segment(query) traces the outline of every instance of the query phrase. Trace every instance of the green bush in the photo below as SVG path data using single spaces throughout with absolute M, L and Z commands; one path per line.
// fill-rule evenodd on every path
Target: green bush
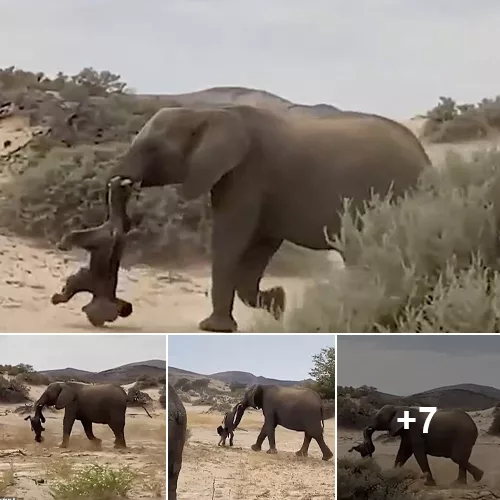
M 54 500 L 76 500 L 80 499 L 91 500 L 118 500 L 127 498 L 130 491 L 136 478 L 136 474 L 127 467 L 122 467 L 118 469 L 113 469 L 107 466 L 103 466 L 95 464 L 83 468 L 66 479 L 58 481 L 51 487 L 51 494 Z
M 411 487 L 418 477 L 416 473 L 407 469 L 399 469 L 382 470 L 373 459 L 359 459 L 355 460 L 342 458 L 337 460 L 337 500 L 406 500 L 430 498 L 430 497 L 423 497 L 421 492 L 417 492 Z M 431 496 L 436 500 L 437 496 Z
M 286 323 L 274 323 L 268 318 L 254 327 L 259 331 L 326 332 L 498 332 L 500 313 L 500 279 L 498 271 L 499 244 L 497 223 L 500 197 L 500 151 L 476 155 L 467 161 L 456 155 L 449 155 L 443 168 L 431 168 L 424 173 L 417 190 L 394 203 L 375 197 L 369 201 L 365 212 L 355 215 L 346 210 L 342 218 L 342 233 L 336 244 L 343 252 L 346 268 L 331 271 L 329 277 L 306 291 L 302 305 L 291 311 Z

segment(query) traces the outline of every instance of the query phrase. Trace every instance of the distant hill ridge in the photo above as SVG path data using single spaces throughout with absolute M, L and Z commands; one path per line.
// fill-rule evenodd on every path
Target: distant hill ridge
M 209 374 L 202 374 L 170 366 L 169 365 L 168 370 L 169 379 L 176 380 L 182 377 L 190 378 L 207 379 L 217 380 L 226 384 L 237 383 L 249 386 L 255 384 L 270 385 L 274 384 L 284 386 L 290 386 L 301 385 L 307 381 L 311 381 L 311 379 L 298 381 L 274 379 L 262 376 L 257 376 L 249 372 L 237 371 L 226 371 Z
M 166 376 L 166 361 L 162 360 L 147 360 L 119 366 L 99 372 L 93 372 L 69 367 L 67 368 L 41 371 L 39 372 L 50 377 L 57 379 L 58 377 L 83 379 L 91 382 L 104 383 L 111 383 L 126 384 L 134 382 L 139 376 L 149 376 L 155 378 Z
M 413 394 L 406 396 L 402 396 L 376 391 L 370 394 L 386 404 L 409 404 L 423 406 L 434 406 L 445 409 L 458 408 L 470 411 L 477 411 L 491 408 L 500 402 L 500 389 L 490 386 L 485 386 L 477 384 L 455 384 L 457 385 L 444 386 Z

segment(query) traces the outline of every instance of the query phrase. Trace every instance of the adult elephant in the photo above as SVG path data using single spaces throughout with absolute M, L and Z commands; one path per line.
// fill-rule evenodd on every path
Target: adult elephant
M 278 424 L 288 429 L 304 432 L 304 440 L 301 448 L 296 452 L 296 456 L 307 456 L 310 443 L 312 439 L 316 440 L 323 454 L 323 460 L 328 460 L 334 456 L 324 440 L 324 421 L 322 401 L 317 392 L 308 388 L 283 387 L 275 385 L 264 385 L 256 384 L 247 390 L 241 402 L 241 409 L 235 421 L 236 428 L 239 424 L 245 409 L 251 407 L 258 409 L 262 409 L 265 420 L 255 444 L 250 447 L 255 451 L 260 451 L 264 440 L 268 437 L 270 449 L 266 453 L 273 454 L 277 453 L 275 438 L 275 429 Z
M 204 331 L 233 332 L 238 329 L 232 314 L 235 291 L 243 302 L 252 307 L 264 308 L 279 319 L 285 307 L 285 292 L 280 286 L 260 291 L 260 281 L 269 262 L 284 240 L 312 249 L 331 249 L 325 238 L 325 227 L 330 235 L 339 233 L 341 224 L 339 212 L 343 209 L 343 198 L 352 198 L 352 207 L 358 207 L 374 193 L 386 194 L 392 185 L 394 195 L 400 195 L 415 184 L 420 174 L 430 161 L 418 139 L 403 125 L 376 115 L 351 112 L 325 119 L 309 117 L 289 117 L 252 106 L 230 105 L 217 108 L 163 108 L 145 124 L 111 175 L 131 180 L 143 187 L 181 184 L 182 196 L 190 200 L 210 191 L 213 214 L 212 255 L 212 313 L 198 325 Z
M 114 384 L 99 384 L 93 385 L 76 382 L 54 382 L 49 385 L 35 404 L 35 409 L 40 411 L 45 406 L 53 406 L 57 409 L 65 409 L 63 421 L 63 438 L 60 447 L 65 449 L 68 445 L 70 436 L 75 420 L 81 421 L 87 438 L 99 446 L 102 441 L 93 435 L 93 423 L 106 424 L 110 427 L 115 436 L 115 448 L 125 448 L 126 444 L 124 435 L 125 417 L 128 398 L 123 388 Z
M 182 466 L 182 457 L 184 446 L 186 440 L 187 422 L 187 416 L 185 408 L 174 388 L 169 383 L 168 390 L 168 500 L 177 500 L 177 486 L 179 474 Z
M 449 458 L 459 466 L 457 484 L 466 484 L 467 480 L 466 475 L 467 470 L 476 481 L 480 481 L 484 472 L 470 463 L 469 459 L 474 445 L 478 436 L 478 430 L 474 421 L 466 412 L 457 409 L 447 410 L 439 410 L 432 416 L 427 433 L 423 433 L 425 421 L 429 414 L 425 412 L 421 412 L 416 408 L 388 405 L 384 405 L 376 414 L 367 430 L 374 431 L 380 430 L 389 431 L 391 436 L 401 436 L 401 442 L 395 461 L 395 467 L 402 467 L 413 454 L 419 466 L 426 477 L 426 485 L 436 485 L 429 466 L 427 455 Z M 405 418 L 405 412 L 416 421 L 409 423 L 408 429 L 404 430 L 404 422 L 399 420 Z

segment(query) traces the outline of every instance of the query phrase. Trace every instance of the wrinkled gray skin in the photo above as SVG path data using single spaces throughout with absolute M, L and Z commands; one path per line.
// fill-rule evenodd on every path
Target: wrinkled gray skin
M 374 431 L 380 430 L 389 431 L 391 436 L 401 436 L 401 443 L 395 461 L 395 467 L 402 467 L 413 454 L 426 478 L 425 485 L 436 485 L 435 481 L 430 470 L 427 455 L 449 458 L 459 466 L 457 484 L 467 484 L 466 472 L 468 471 L 473 477 L 475 481 L 480 481 L 484 472 L 470 463 L 469 459 L 474 445 L 478 436 L 477 426 L 473 420 L 466 412 L 457 409 L 449 410 L 438 410 L 433 416 L 429 424 L 428 433 L 423 434 L 423 426 L 429 413 L 419 412 L 417 408 L 386 405 L 378 411 L 369 427 Z M 409 416 L 417 420 L 409 424 L 409 429 L 405 430 L 403 422 L 398 422 L 397 418 L 403 418 L 405 410 L 409 411 Z
M 234 431 L 236 428 L 235 421 L 240 422 L 244 412 L 245 411 L 239 402 L 233 409 L 225 414 L 222 421 L 222 425 L 217 426 L 217 433 L 219 434 L 220 438 L 218 446 L 225 446 L 226 440 L 229 435 L 229 445 L 233 447 Z
M 268 437 L 270 449 L 266 453 L 273 454 L 277 453 L 275 438 L 275 429 L 278 424 L 291 430 L 304 432 L 304 439 L 301 449 L 296 452 L 297 456 L 307 456 L 309 445 L 312 439 L 316 440 L 323 454 L 323 460 L 329 460 L 333 455 L 323 438 L 324 422 L 323 411 L 321 398 L 314 390 L 307 388 L 283 387 L 275 385 L 264 385 L 256 384 L 247 390 L 241 402 L 243 412 L 239 412 L 234 426 L 237 427 L 246 408 L 251 407 L 263 410 L 265 421 L 255 443 L 251 448 L 255 451 L 260 451 L 264 440 Z
M 41 407 L 35 407 L 35 413 L 33 417 L 29 415 L 23 419 L 26 421 L 29 419 L 32 431 L 35 433 L 35 442 L 41 443 L 44 439 L 41 433 L 46 429 L 42 425 L 42 423 L 45 423 L 45 418 L 43 415 Z
M 182 466 L 182 457 L 184 446 L 186 440 L 187 420 L 187 414 L 184 405 L 173 388 L 169 383 L 168 390 L 168 500 L 177 500 L 177 486 L 179 474 Z
M 199 324 L 204 331 L 233 332 L 238 328 L 232 314 L 235 292 L 246 305 L 266 309 L 279 319 L 285 307 L 285 293 L 282 286 L 260 291 L 260 281 L 269 262 L 285 240 L 310 249 L 332 249 L 325 239 L 325 226 L 330 236 L 339 233 L 341 225 L 339 213 L 343 206 L 342 198 L 352 198 L 354 208 L 370 197 L 371 191 L 385 195 L 392 184 L 394 194 L 399 195 L 415 185 L 420 174 L 430 161 L 418 139 L 404 126 L 386 118 L 368 114 L 349 112 L 327 119 L 282 116 L 268 110 L 249 106 L 230 105 L 218 108 L 166 108 L 159 111 L 145 124 L 111 175 L 131 180 L 143 187 L 180 184 L 183 196 L 190 200 L 210 191 L 213 216 L 212 254 L 212 314 Z
M 75 382 L 55 382 L 50 384 L 35 404 L 35 408 L 54 405 L 56 409 L 65 409 L 63 421 L 63 438 L 60 447 L 65 449 L 68 445 L 70 436 L 75 419 L 81 421 L 83 428 L 88 439 L 98 447 L 102 441 L 93 435 L 93 423 L 106 424 L 110 427 L 115 436 L 115 448 L 126 448 L 124 432 L 127 401 L 127 394 L 120 386 L 112 384 L 100 384 L 92 385 Z

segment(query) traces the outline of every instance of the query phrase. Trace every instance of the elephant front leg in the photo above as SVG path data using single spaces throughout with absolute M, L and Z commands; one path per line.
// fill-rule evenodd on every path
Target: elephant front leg
M 232 315 L 236 285 L 237 273 L 241 258 L 249 244 L 257 220 L 256 207 L 248 206 L 243 203 L 243 207 L 227 207 L 214 211 L 214 220 L 212 238 L 212 286 L 211 295 L 213 311 L 210 316 L 200 322 L 199 326 L 201 330 L 207 331 L 229 333 L 237 331 L 237 324 Z
M 280 285 L 266 290 L 260 290 L 260 282 L 267 267 L 271 259 L 281 245 L 282 240 L 278 239 L 271 239 L 259 238 L 251 243 L 245 252 L 241 260 L 237 275 L 237 293 L 243 303 L 251 307 L 257 308 L 261 308 L 269 312 L 278 320 L 282 315 L 285 309 L 285 291 Z
M 63 420 L 63 438 L 61 444 L 58 446 L 61 448 L 67 448 L 69 441 L 70 436 L 75 419 L 74 413 L 66 411 Z
M 251 446 L 252 451 L 261 451 L 262 445 L 267 436 L 267 432 L 266 425 L 264 424 L 257 438 L 256 443 Z
M 413 454 L 411 443 L 408 439 L 402 437 L 398 451 L 395 460 L 394 466 L 395 468 L 403 466 Z
M 414 454 L 418 464 L 420 467 L 426 479 L 424 484 L 427 486 L 435 486 L 436 483 L 430 470 L 430 467 L 428 461 L 427 455 L 424 449 L 419 447 L 419 448 L 414 450 Z
M 85 420 L 81 420 L 82 425 L 84 429 L 85 433 L 87 437 L 92 443 L 96 448 L 100 448 L 102 443 L 102 440 L 96 437 L 93 433 L 93 429 L 92 422 Z
M 229 439 L 230 437 L 229 442 L 229 446 L 232 447 L 233 445 L 234 433 L 232 432 L 230 432 Z

